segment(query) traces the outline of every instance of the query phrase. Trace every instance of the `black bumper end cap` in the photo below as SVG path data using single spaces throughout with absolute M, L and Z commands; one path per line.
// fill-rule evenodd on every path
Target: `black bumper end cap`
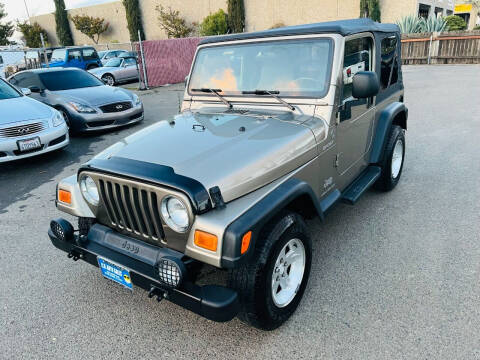
M 208 319 L 219 322 L 226 322 L 232 320 L 237 315 L 240 310 L 240 304 L 237 292 L 231 289 L 222 286 L 214 285 L 205 285 L 201 287 L 202 292 L 201 309 L 202 316 Z

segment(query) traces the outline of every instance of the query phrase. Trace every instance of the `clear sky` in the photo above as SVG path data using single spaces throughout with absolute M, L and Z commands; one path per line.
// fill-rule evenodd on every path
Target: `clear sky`
M 23 21 L 27 19 L 27 13 L 26 6 L 31 17 L 32 16 L 53 12 L 55 9 L 53 0 L 0 0 L 5 6 L 5 9 L 8 15 L 4 20 L 16 22 L 17 19 Z M 109 2 L 120 0 L 64 0 L 67 9 L 75 8 Z M 16 32 L 12 38 L 17 39 L 19 38 L 19 34 Z

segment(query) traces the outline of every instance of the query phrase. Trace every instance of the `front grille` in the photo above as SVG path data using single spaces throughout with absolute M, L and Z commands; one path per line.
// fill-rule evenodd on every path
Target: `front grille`
M 15 126 L 4 128 L 0 128 L 0 137 L 19 137 L 23 136 L 37 133 L 45 129 L 45 125 L 41 122 L 37 122 L 31 124 Z
M 127 101 L 125 102 L 119 102 L 100 106 L 100 109 L 105 113 L 121 112 L 132 108 L 132 103 Z
M 112 225 L 121 231 L 125 231 L 147 239 L 157 241 L 164 240 L 165 236 L 159 212 L 160 200 L 156 192 L 139 184 L 134 184 L 107 179 L 100 178 L 98 181 L 101 194 L 108 217 Z

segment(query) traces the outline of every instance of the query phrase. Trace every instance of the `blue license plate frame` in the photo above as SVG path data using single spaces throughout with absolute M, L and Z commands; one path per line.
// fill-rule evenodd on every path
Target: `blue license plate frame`
M 108 259 L 102 258 L 104 257 L 97 256 L 97 261 L 103 277 L 113 281 L 132 291 L 133 291 L 133 285 L 131 280 L 130 271 L 124 267 L 115 263 Z

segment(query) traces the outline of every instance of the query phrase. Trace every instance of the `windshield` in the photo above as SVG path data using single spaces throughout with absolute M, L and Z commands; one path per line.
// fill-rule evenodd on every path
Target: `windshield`
M 98 54 L 99 58 L 103 58 L 103 57 L 106 53 L 108 51 L 99 51 Z
M 75 89 L 88 87 L 101 86 L 105 84 L 99 80 L 94 76 L 84 71 L 76 70 L 67 71 L 63 70 L 64 71 L 51 71 L 42 73 L 38 73 L 42 82 L 47 89 L 51 91 L 58 91 L 70 89 Z
M 197 54 L 189 85 L 189 90 L 206 88 L 221 89 L 223 94 L 239 95 L 244 91 L 260 90 L 279 91 L 280 96 L 311 97 L 324 97 L 327 91 L 330 77 L 332 54 L 332 41 L 328 39 L 317 39 L 315 40 L 275 41 L 237 45 L 228 45 L 203 48 Z
M 21 96 L 19 92 L 17 91 L 11 86 L 4 81 L 0 79 L 0 100 L 15 98 L 17 98 Z
M 53 61 L 64 61 L 66 56 L 66 49 L 56 49 L 52 52 L 51 59 Z
M 104 66 L 107 67 L 119 67 L 121 65 L 122 59 L 116 58 L 112 58 L 106 62 Z

